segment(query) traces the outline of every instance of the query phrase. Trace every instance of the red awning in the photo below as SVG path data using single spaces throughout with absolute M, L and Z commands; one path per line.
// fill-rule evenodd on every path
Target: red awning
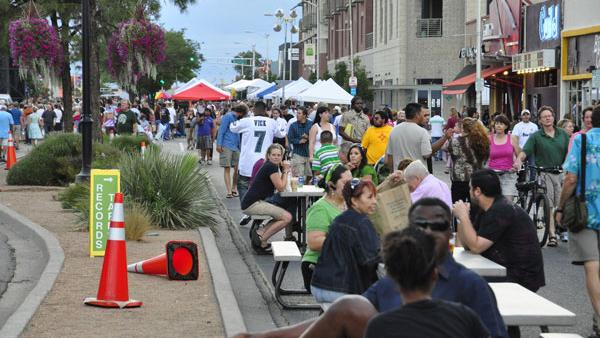
M 464 88 L 460 88 L 460 89 L 454 87 L 451 89 L 446 89 L 442 91 L 442 94 L 447 95 L 458 95 L 463 94 L 468 90 L 469 86 L 464 86 Z M 460 86 L 455 86 L 458 87 Z
M 443 89 L 453 90 L 457 90 L 449 87 L 462 86 L 469 86 L 475 83 L 476 78 L 476 74 L 475 72 L 468 75 L 459 78 L 449 83 L 443 84 Z M 484 79 L 489 77 L 495 74 L 501 73 L 512 69 L 512 64 L 507 66 L 497 67 L 492 67 L 482 70 L 482 76 Z M 461 92 L 464 93 L 464 91 Z
M 218 101 L 229 100 L 231 97 L 212 88 L 203 83 L 198 83 L 198 84 L 173 96 L 173 100 L 188 101 L 194 101 L 198 100 L 211 101 Z

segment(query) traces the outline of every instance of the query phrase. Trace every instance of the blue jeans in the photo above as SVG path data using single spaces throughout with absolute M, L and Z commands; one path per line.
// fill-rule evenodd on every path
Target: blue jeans
M 340 292 L 339 292 L 322 289 L 311 285 L 311 292 L 315 299 L 318 303 L 332 303 L 339 298 L 348 294 Z
M 535 160 L 534 155 L 529 155 L 531 156 L 527 156 L 526 161 L 525 161 L 527 165 L 535 166 Z M 529 176 L 530 181 L 531 181 L 535 180 L 536 176 L 536 172 L 535 169 L 531 168 L 529 171 Z
M 440 149 L 434 154 L 432 154 L 435 160 L 442 160 L 443 156 L 442 150 Z M 434 144 L 442 137 L 432 137 L 432 144 Z
M 248 190 L 250 181 L 250 177 L 243 176 L 238 174 L 237 185 L 237 189 L 239 196 L 240 202 L 240 204 Z

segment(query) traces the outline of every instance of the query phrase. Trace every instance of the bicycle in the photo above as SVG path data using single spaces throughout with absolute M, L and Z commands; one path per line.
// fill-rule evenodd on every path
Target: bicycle
M 528 165 L 524 165 L 524 167 L 519 171 L 516 186 L 518 192 L 516 204 L 522 208 L 528 213 L 536 228 L 540 245 L 542 247 L 547 243 L 549 236 L 551 214 L 549 206 L 550 202 L 546 194 L 546 185 L 541 173 L 545 173 L 558 174 L 562 172 L 562 168 L 558 167 L 540 167 Z M 526 173 L 529 168 L 536 170 L 536 179 L 529 181 L 526 180 Z

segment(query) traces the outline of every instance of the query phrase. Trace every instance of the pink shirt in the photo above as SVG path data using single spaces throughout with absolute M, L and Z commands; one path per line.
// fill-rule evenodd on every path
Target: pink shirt
M 445 203 L 452 209 L 452 201 L 450 189 L 449 190 L 448 185 L 431 174 L 427 175 L 417 187 L 414 192 L 411 193 L 411 199 L 413 203 L 423 198 L 429 197 L 441 199 Z
M 505 144 L 500 145 L 495 143 L 494 135 L 490 135 L 490 155 L 488 165 L 489 169 L 500 170 L 511 170 L 513 166 L 513 146 L 511 140 L 511 136 L 509 132 Z
M 571 148 L 575 137 L 576 136 L 580 134 L 585 134 L 586 132 L 587 131 L 583 129 L 577 132 L 572 134 L 569 141 L 568 149 L 568 153 L 570 153 Z

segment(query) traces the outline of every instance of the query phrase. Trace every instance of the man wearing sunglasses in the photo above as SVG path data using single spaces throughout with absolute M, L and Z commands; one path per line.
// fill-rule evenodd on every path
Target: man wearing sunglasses
M 451 234 L 450 225 L 452 216 L 449 207 L 442 201 L 435 198 L 423 198 L 412 205 L 408 215 L 411 226 L 418 226 L 426 229 L 432 233 L 436 238 L 438 246 L 438 253 L 443 259 L 439 267 L 440 271 L 439 277 L 432 293 L 432 298 L 460 303 L 470 308 L 477 313 L 493 338 L 500 337 L 508 337 L 505 325 L 498 310 L 495 298 L 487 283 L 477 274 L 454 261 L 448 249 L 448 245 Z M 402 300 L 394 281 L 388 277 L 384 277 L 374 284 L 361 296 L 345 296 L 336 301 L 322 316 L 289 327 L 285 327 L 259 334 L 241 334 L 235 337 L 240 338 L 260 337 L 265 338 L 302 337 L 363 337 L 368 321 L 379 312 L 384 312 L 396 309 L 402 306 Z

